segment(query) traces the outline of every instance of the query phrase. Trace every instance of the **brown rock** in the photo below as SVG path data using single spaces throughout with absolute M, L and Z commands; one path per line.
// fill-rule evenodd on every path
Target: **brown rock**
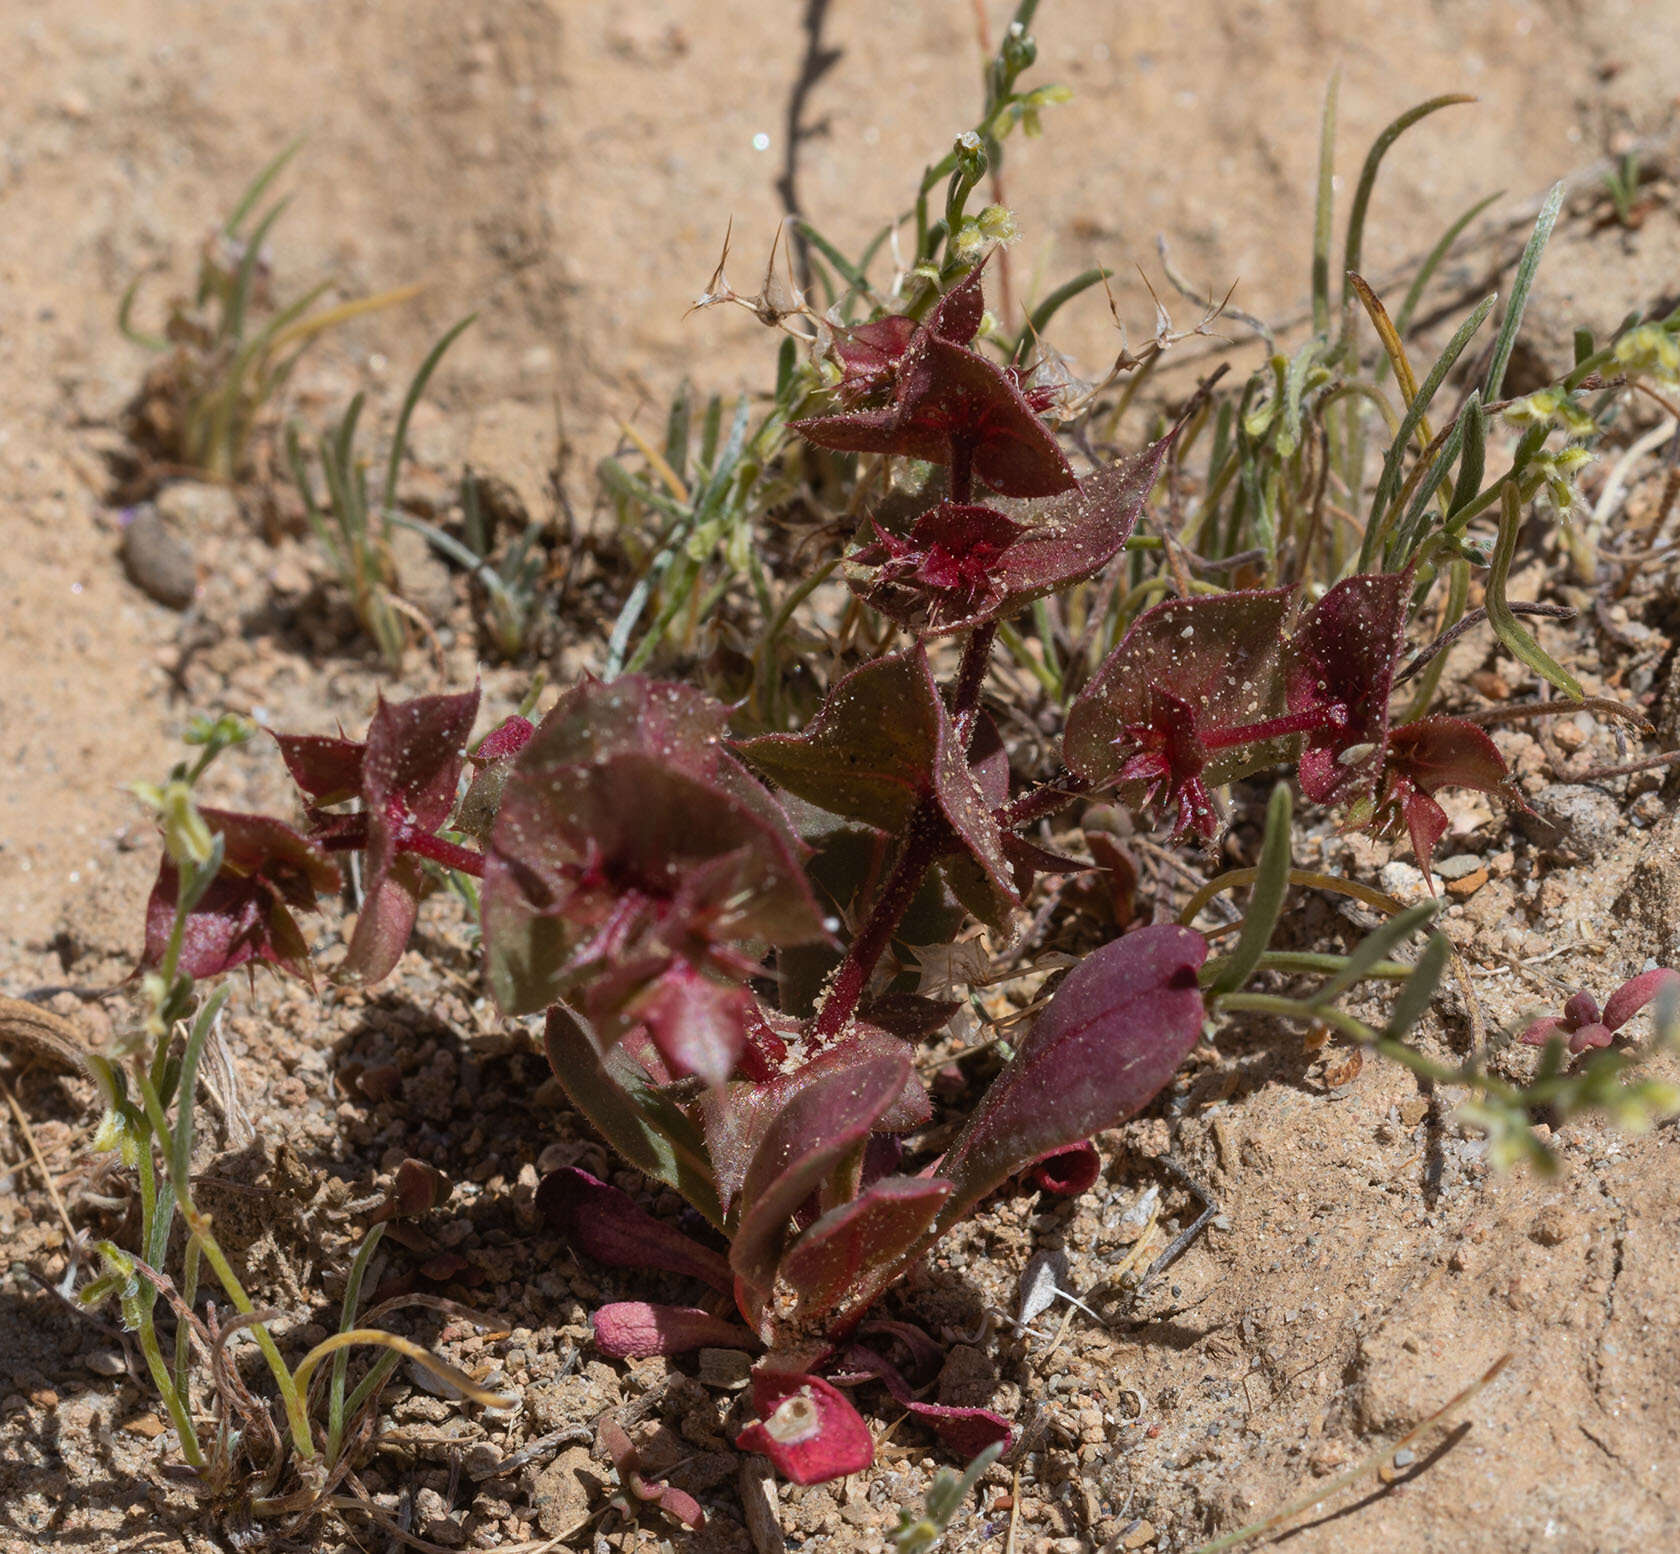
M 1449 894 L 1460 899 L 1467 899 L 1488 882 L 1489 870 L 1484 866 L 1447 883 L 1446 888 Z
M 598 1483 L 589 1449 L 583 1446 L 574 1446 L 564 1451 L 538 1475 L 531 1493 L 531 1499 L 542 1533 L 553 1538 L 565 1537 L 583 1525 L 590 1516 L 591 1489 Z
M 131 581 L 152 599 L 172 609 L 183 610 L 192 602 L 199 584 L 193 550 L 166 522 L 154 508 L 148 506 L 138 509 L 124 530 L 121 553 L 125 569 Z

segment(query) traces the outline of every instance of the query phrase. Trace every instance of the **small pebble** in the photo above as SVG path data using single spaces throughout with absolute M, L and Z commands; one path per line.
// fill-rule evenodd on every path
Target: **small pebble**
M 1449 894 L 1460 899 L 1467 899 L 1488 882 L 1489 872 L 1486 867 L 1478 867 L 1473 871 L 1448 881 L 1446 888 Z
M 111 1350 L 101 1350 L 89 1355 L 85 1361 L 87 1368 L 96 1374 L 109 1377 L 115 1377 L 125 1375 L 128 1369 L 125 1359 L 119 1351 Z
M 1465 853 L 1448 857 L 1433 864 L 1434 871 L 1444 880 L 1451 881 L 1471 874 L 1482 867 L 1482 861 L 1477 855 Z
M 142 506 L 123 530 L 122 559 L 130 580 L 156 602 L 177 610 L 185 609 L 193 600 L 199 583 L 192 549 L 177 536 L 153 507 Z

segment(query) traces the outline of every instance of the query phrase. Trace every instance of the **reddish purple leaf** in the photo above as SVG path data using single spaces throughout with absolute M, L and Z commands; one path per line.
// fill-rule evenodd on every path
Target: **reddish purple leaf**
M 290 773 L 313 802 L 310 816 L 318 839 L 335 848 L 365 848 L 364 899 L 342 970 L 373 983 L 393 970 L 412 931 L 424 878 L 419 856 L 474 874 L 482 872 L 479 854 L 436 835 L 453 812 L 466 741 L 476 716 L 480 692 L 471 692 L 378 703 L 365 743 L 318 736 L 276 736 Z M 323 814 L 320 806 L 359 795 L 365 813 L 348 816 Z
M 469 755 L 468 759 L 476 765 L 482 766 L 508 759 L 518 754 L 530 740 L 535 731 L 535 726 L 522 716 L 511 715 L 489 733 Z
M 502 795 L 517 758 L 534 733 L 534 726 L 522 717 L 511 716 L 491 732 L 468 757 L 475 769 L 470 785 L 457 810 L 454 827 L 482 843 L 487 841 L 500 806 Z
M 876 1181 L 856 1198 L 829 1211 L 805 1230 L 781 1259 L 776 1280 L 798 1294 L 798 1304 L 793 1316 L 794 1325 L 828 1334 L 847 1331 L 882 1292 L 899 1275 L 952 1189 L 945 1180 L 889 1176 Z
M 919 516 L 904 539 L 884 532 L 847 558 L 847 576 L 852 586 L 872 607 L 921 636 L 944 635 L 1010 614 L 1032 601 L 1092 576 L 1110 562 L 1132 534 L 1176 432 L 1152 444 L 1141 453 L 1093 473 L 1061 495 L 1029 503 L 1009 504 L 1006 510 L 947 502 Z
M 339 888 L 339 872 L 319 846 L 276 819 L 205 808 L 199 812 L 210 830 L 223 838 L 223 867 L 188 915 L 183 931 L 179 968 L 195 978 L 204 978 L 258 960 L 309 981 L 309 952 L 292 910 L 313 910 L 316 895 Z M 160 964 L 172 931 L 179 889 L 177 867 L 165 856 L 147 903 L 143 966 Z
M 873 1461 L 873 1444 L 869 1429 L 848 1400 L 833 1385 L 815 1376 L 760 1368 L 753 1372 L 754 1405 L 762 1420 L 738 1434 L 735 1443 L 738 1449 L 767 1455 L 780 1475 L 797 1484 L 819 1484 L 864 1469 Z
M 1078 1196 L 1096 1183 L 1101 1171 L 1101 1156 L 1089 1140 L 1054 1150 L 1028 1168 L 1027 1176 L 1039 1188 L 1061 1196 Z
M 740 1325 L 697 1308 L 671 1306 L 625 1300 L 604 1305 L 591 1314 L 591 1322 L 597 1348 L 612 1358 L 641 1358 L 690 1352 L 704 1347 L 749 1348 L 754 1344 L 753 1335 Z
M 1153 800 L 1177 812 L 1177 829 L 1212 830 L 1209 790 L 1281 759 L 1289 747 L 1284 737 L 1229 741 L 1233 731 L 1262 727 L 1284 710 L 1284 628 L 1294 591 L 1282 589 L 1170 600 L 1140 615 L 1069 710 L 1064 738 L 1064 758 L 1072 771 L 1096 784 L 1123 776 L 1122 798 L 1135 808 Z
M 361 789 L 364 744 L 340 737 L 273 734 L 290 775 L 314 805 L 327 805 L 358 796 Z
M 739 986 L 757 967 L 737 944 L 784 945 L 823 940 L 828 936 L 802 867 L 805 853 L 775 799 L 722 749 L 719 738 L 726 712 L 718 703 L 683 687 L 627 677 L 611 684 L 585 683 L 558 704 L 523 751 L 505 788 L 487 851 L 483 913 L 488 974 L 497 1000 L 510 1012 L 530 1012 L 576 992 L 599 1040 L 609 1044 L 643 1023 L 674 1070 L 722 1083 L 741 1049 L 751 1002 Z
M 731 1210 L 746 1178 L 748 1167 L 777 1117 L 801 1088 L 819 1078 L 848 1072 L 883 1061 L 896 1065 L 908 1063 L 909 1052 L 903 1040 L 854 1021 L 848 1035 L 788 1072 L 781 1069 L 751 1082 L 736 1082 L 701 1097 L 699 1108 L 705 1140 L 722 1206 Z M 924 1125 L 931 1116 L 931 1105 L 920 1079 L 910 1067 L 898 1096 L 880 1116 L 875 1126 L 886 1132 L 902 1132 Z M 798 1022 L 788 1020 L 785 1029 L 797 1038 Z
M 1658 967 L 1643 973 L 1624 983 L 1606 1002 L 1603 1012 L 1603 1023 L 1612 1031 L 1616 1031 L 1641 1009 L 1668 990 L 1680 992 L 1680 973 L 1668 968 Z
M 1292 637 L 1287 674 L 1287 701 L 1290 713 L 1322 715 L 1323 725 L 1307 732 L 1297 769 L 1302 792 L 1314 802 L 1354 801 L 1371 796 L 1381 771 L 1388 737 L 1389 702 L 1395 664 L 1401 645 L 1412 578 L 1409 572 L 1350 576 L 1335 585 L 1308 611 Z
M 855 404 L 864 388 L 891 385 L 891 402 L 875 408 L 847 409 L 794 422 L 793 428 L 817 445 L 841 451 L 894 454 L 946 465 L 972 465 L 973 474 L 1002 495 L 1025 497 L 1053 495 L 1074 485 L 1074 478 L 1054 436 L 1010 372 L 966 347 L 980 316 L 981 294 L 977 271 L 950 294 L 912 334 L 891 366 L 885 358 L 896 346 L 898 326 L 871 337 L 842 396 L 842 404 Z M 852 366 L 839 346 L 844 372 Z M 952 491 L 960 499 L 966 499 L 966 488 Z
M 1577 1054 L 1585 1050 L 1611 1046 L 1616 1031 L 1649 1002 L 1670 990 L 1680 993 L 1680 973 L 1668 968 L 1654 968 L 1627 981 L 1610 996 L 1602 1013 L 1592 995 L 1584 991 L 1577 992 L 1565 1002 L 1562 1017 L 1547 1017 L 1534 1022 L 1521 1034 L 1520 1041 L 1532 1045 L 1542 1045 L 1555 1034 L 1567 1037 L 1570 1053 Z
M 1096 950 L 1068 974 L 1004 1071 L 998 1076 L 938 1169 L 957 1186 L 939 1220 L 943 1227 L 955 1222 L 980 1199 L 1026 1165 L 1117 1124 L 1141 1109 L 1165 1086 L 1200 1038 L 1204 1011 L 1197 973 L 1207 954 L 1206 940 L 1193 930 L 1172 924 L 1142 928 Z
M 454 808 L 457 784 L 465 758 L 464 748 L 477 713 L 480 691 L 421 697 L 391 704 L 381 698 L 369 726 L 363 758 L 361 796 L 370 814 L 383 820 L 398 837 L 407 831 L 434 832 L 444 825 Z
M 912 1068 L 907 1050 L 901 1050 L 810 1075 L 808 1070 L 766 1127 L 746 1171 L 741 1190 L 741 1210 L 728 1261 L 754 1304 L 771 1288 L 792 1216 L 844 1158 L 861 1147 L 886 1113 L 902 1096 Z
M 537 1205 L 547 1221 L 575 1248 L 609 1266 L 660 1270 L 695 1278 L 728 1296 L 733 1290 L 733 1275 L 724 1257 L 640 1208 L 627 1194 L 576 1167 L 562 1167 L 546 1176 L 538 1188 Z
M 1499 796 L 1520 806 L 1523 801 L 1494 742 L 1483 729 L 1462 719 L 1432 715 L 1393 729 L 1388 742 L 1383 788 L 1373 816 L 1378 828 L 1391 831 L 1405 824 L 1419 865 L 1432 886 L 1430 864 L 1434 848 L 1448 828 L 1448 816 L 1433 796 L 1442 787 L 1465 787 Z
M 660 1480 L 648 1477 L 638 1449 L 623 1428 L 609 1415 L 604 1415 L 597 1424 L 598 1441 L 612 1459 L 622 1487 L 640 1501 L 652 1503 L 691 1531 L 705 1524 L 704 1511 L 692 1496 Z
M 972 1459 L 992 1445 L 1002 1443 L 1006 1450 L 1012 1438 L 1012 1425 L 1000 1415 L 985 1408 L 932 1404 L 919 1401 L 896 1367 L 868 1346 L 854 1344 L 846 1350 L 845 1363 L 882 1381 L 897 1403 L 930 1427 L 946 1446 L 963 1458 Z
M 970 767 L 921 645 L 866 664 L 836 682 L 815 717 L 801 734 L 768 734 L 738 742 L 736 748 L 752 766 L 783 789 L 827 811 L 891 832 L 903 832 L 927 796 L 933 797 L 954 838 L 984 872 L 991 888 L 1009 901 L 1017 898 L 1001 832 Z

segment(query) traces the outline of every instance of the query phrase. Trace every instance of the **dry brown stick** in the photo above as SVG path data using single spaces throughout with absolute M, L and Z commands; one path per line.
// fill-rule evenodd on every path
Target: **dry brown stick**
M 71 1241 L 75 1240 L 76 1232 L 51 1172 L 39 1148 L 26 1115 L 17 1101 L 9 1085 L 0 1079 L 0 1088 L 24 1137 L 25 1142 L 55 1208 Z
M 1424 1418 L 1392 1443 L 1369 1455 L 1354 1467 L 1261 1520 L 1246 1525 L 1198 1548 L 1194 1554 L 1215 1554 L 1273 1530 L 1292 1517 L 1317 1505 L 1370 1472 L 1388 1464 L 1398 1451 L 1471 1400 L 1505 1368 L 1513 1356 L 1507 1351 L 1477 1379 L 1433 1413 Z

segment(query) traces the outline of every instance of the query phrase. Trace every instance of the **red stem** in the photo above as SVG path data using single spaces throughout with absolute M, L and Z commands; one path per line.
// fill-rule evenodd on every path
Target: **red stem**
M 965 751 L 969 747 L 976 724 L 980 697 L 997 629 L 996 621 L 981 623 L 971 630 L 959 669 L 952 697 L 951 713 Z
M 949 443 L 951 456 L 949 486 L 951 502 L 965 504 L 972 500 L 972 465 L 975 443 L 971 436 L 953 435 Z
M 852 1017 L 879 960 L 915 896 L 929 867 L 940 856 L 947 831 L 935 797 L 924 795 L 909 822 L 901 850 L 870 911 L 829 986 L 812 1027 L 812 1039 L 819 1046 L 839 1032 Z M 997 629 L 990 621 L 971 630 L 953 690 L 950 710 L 961 746 L 967 753 L 978 721 L 979 698 Z M 958 445 L 953 443 L 953 476 Z M 963 460 L 965 490 L 968 464 Z
M 416 830 L 399 835 L 397 844 L 399 850 L 426 858 L 452 870 L 478 878 L 484 876 L 484 860 L 481 854 L 428 832 Z
M 1312 708 L 1251 724 L 1200 732 L 1199 737 L 1203 748 L 1208 751 L 1261 742 L 1338 725 L 1346 720 L 1345 708 L 1339 720 L 1329 708 Z
M 994 818 L 1002 830 L 1009 831 L 1057 812 L 1087 792 L 1091 785 L 1086 779 L 1070 774 L 1059 783 L 1048 784 L 1020 795 L 1008 804 L 994 811 Z
M 852 1017 L 875 968 L 921 884 L 927 870 L 938 855 L 938 812 L 934 798 L 924 797 L 910 821 L 901 851 L 866 920 L 835 974 L 812 1027 L 812 1035 L 818 1047 L 838 1033 Z

